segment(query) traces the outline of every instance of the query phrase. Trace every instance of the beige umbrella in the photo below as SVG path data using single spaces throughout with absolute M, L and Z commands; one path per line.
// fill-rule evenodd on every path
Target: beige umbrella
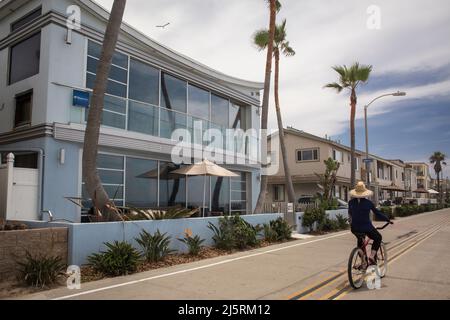
M 238 177 L 239 175 L 232 172 L 224 168 L 217 165 L 206 159 L 200 162 L 172 171 L 172 174 L 177 174 L 189 176 L 204 176 L 203 197 L 202 216 L 204 216 L 205 203 L 206 193 L 206 176 L 229 177 Z

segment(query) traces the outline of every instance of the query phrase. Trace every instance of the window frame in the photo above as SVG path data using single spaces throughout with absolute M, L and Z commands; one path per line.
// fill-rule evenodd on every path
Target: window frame
M 7 86 L 11 86 L 12 85 L 39 74 L 41 70 L 40 61 L 41 63 L 41 50 L 42 38 L 42 34 L 41 30 L 38 31 L 25 37 L 14 43 L 8 47 L 8 59 L 7 72 L 7 76 L 6 83 L 7 81 Z M 11 81 L 13 56 L 13 48 L 22 43 L 32 38 L 39 34 L 39 54 L 38 69 L 37 73 L 34 74 L 25 78 L 18 80 L 14 82 Z
M 312 148 L 296 149 L 295 153 L 296 161 L 297 163 L 312 162 L 319 162 L 320 160 L 320 148 L 316 147 L 317 148 Z M 300 161 L 298 155 L 300 151 L 302 153 L 305 151 L 312 151 L 313 159 L 311 160 L 303 160 L 303 155 L 301 160 Z M 317 159 L 314 159 L 314 151 L 317 151 Z
M 42 15 L 42 6 L 40 5 L 26 14 L 17 19 L 10 23 L 10 33 L 14 32 L 23 28 L 29 24 L 40 18 Z M 15 24 L 28 18 L 39 11 L 39 16 L 36 17 L 20 26 L 16 28 L 13 28 Z
M 281 184 L 276 184 L 272 187 L 274 187 L 274 196 L 273 201 L 276 202 L 285 202 L 285 185 Z M 278 194 L 279 195 L 276 189 L 281 187 L 282 189 L 282 199 L 278 198 Z
M 32 122 L 33 106 L 33 98 L 34 94 L 33 93 L 33 88 L 29 90 L 25 91 L 15 95 L 14 102 L 15 100 L 14 111 L 14 120 L 13 127 L 14 129 L 18 129 L 26 127 L 30 127 Z M 22 98 L 22 99 L 26 97 L 26 96 L 30 96 L 30 108 L 29 115 L 30 113 L 29 119 L 30 120 L 25 123 L 16 124 L 17 104 L 18 100 Z

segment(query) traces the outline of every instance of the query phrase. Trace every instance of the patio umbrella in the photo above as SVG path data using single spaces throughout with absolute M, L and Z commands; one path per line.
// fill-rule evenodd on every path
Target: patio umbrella
M 428 189 L 428 193 L 431 194 L 438 194 L 440 193 L 435 190 L 433 189 Z
M 203 193 L 203 197 L 202 216 L 204 216 L 205 201 L 206 195 L 206 176 L 227 177 L 238 177 L 239 175 L 232 172 L 209 161 L 206 159 L 200 162 L 172 171 L 173 174 L 176 174 L 190 176 L 204 176 Z

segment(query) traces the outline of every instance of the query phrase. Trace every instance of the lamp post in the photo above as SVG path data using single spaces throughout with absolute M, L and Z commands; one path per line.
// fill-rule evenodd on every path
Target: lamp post
M 366 170 L 366 183 L 368 188 L 370 188 L 370 165 L 371 163 L 369 159 L 368 135 L 367 111 L 368 108 L 372 103 L 381 98 L 389 96 L 396 96 L 394 97 L 402 96 L 406 96 L 406 94 L 407 93 L 398 91 L 398 92 L 386 94 L 381 95 L 373 99 L 371 102 L 364 106 L 365 127 L 365 134 L 366 154 L 365 164 Z

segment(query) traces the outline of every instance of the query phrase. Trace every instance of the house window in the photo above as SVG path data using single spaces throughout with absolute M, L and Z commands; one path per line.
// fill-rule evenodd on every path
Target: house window
M 283 185 L 274 185 L 274 201 L 282 202 L 285 201 L 285 186 Z
M 31 123 L 32 103 L 32 99 L 33 95 L 32 92 L 29 92 L 16 96 L 15 101 L 15 112 L 14 127 L 19 127 L 32 124 Z
M 247 214 L 247 204 L 246 181 L 246 173 L 240 172 L 238 177 L 230 177 L 230 194 L 231 210 L 231 214 Z
M 21 18 L 17 20 L 11 24 L 11 32 L 12 32 L 22 27 L 40 17 L 42 13 L 42 9 L 43 8 L 39 7 Z
M 189 84 L 188 103 L 188 111 L 189 115 L 207 120 L 211 119 L 210 118 L 210 92 L 197 87 Z
M 360 167 L 359 160 L 359 158 L 355 158 L 355 170 L 358 171 Z
M 111 68 L 108 77 L 107 88 L 106 93 L 116 96 L 126 98 L 127 94 L 128 72 L 128 57 L 122 53 L 115 52 L 113 56 Z M 92 89 L 94 88 L 97 69 L 101 54 L 102 46 L 89 40 L 88 47 L 87 68 L 86 83 L 86 87 Z
M 176 78 L 167 74 L 163 73 L 161 75 L 161 106 L 168 109 L 182 112 L 186 113 L 187 107 L 187 82 Z
M 310 161 L 318 161 L 319 159 L 319 149 L 304 149 L 302 150 L 297 150 L 297 162 Z
M 10 52 L 9 79 L 9 84 L 12 84 L 22 80 L 30 77 L 39 73 L 40 54 L 41 34 L 40 32 L 18 43 L 11 47 Z
M 337 161 L 341 163 L 345 162 L 344 161 L 343 153 L 342 152 L 337 150 L 333 150 L 333 160 Z

